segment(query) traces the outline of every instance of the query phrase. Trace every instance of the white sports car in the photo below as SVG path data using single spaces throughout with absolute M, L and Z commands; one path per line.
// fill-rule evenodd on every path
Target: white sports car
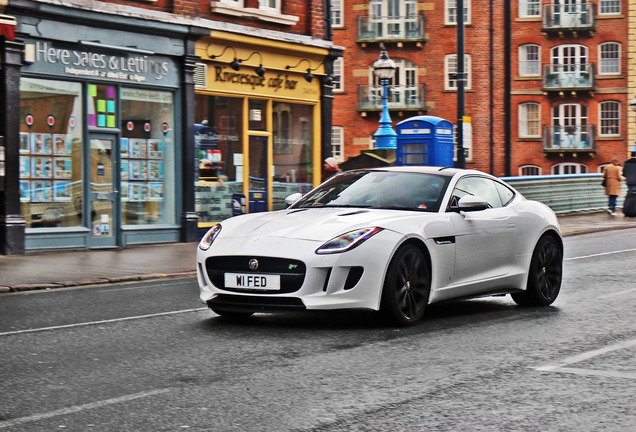
M 518 192 L 493 176 L 474 170 L 419 166 L 355 170 L 338 174 L 300 198 L 292 195 L 286 200 L 291 206 L 285 210 L 236 216 L 213 226 L 199 243 L 197 254 L 197 271 L 201 300 L 219 315 L 239 317 L 261 312 L 349 309 L 380 310 L 397 325 L 409 326 L 421 320 L 428 304 L 450 299 L 510 293 L 518 305 L 550 306 L 559 293 L 562 276 L 563 243 L 557 218 L 550 208 L 539 202 L 527 200 Z

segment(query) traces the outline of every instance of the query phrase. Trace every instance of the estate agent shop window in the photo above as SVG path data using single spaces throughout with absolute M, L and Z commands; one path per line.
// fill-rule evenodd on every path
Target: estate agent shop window
M 120 130 L 119 148 L 101 148 L 90 145 L 90 172 L 110 174 L 115 162 L 119 161 L 120 171 L 119 176 L 112 176 L 114 183 L 119 182 L 120 199 L 121 221 L 123 225 L 149 225 L 174 224 L 176 220 L 174 204 L 174 145 L 173 132 L 174 118 L 173 95 L 169 92 L 112 86 L 27 78 L 22 78 L 20 83 L 21 105 L 20 146 L 20 190 L 23 214 L 27 228 L 51 228 L 91 226 L 91 222 L 100 217 L 100 208 L 91 203 L 91 218 L 87 219 L 83 213 L 87 185 L 83 173 L 87 147 L 83 141 L 87 127 Z M 87 101 L 87 116 L 84 120 L 82 105 L 85 96 Z M 117 121 L 120 104 L 121 124 Z
M 244 98 L 238 98 L 197 94 L 196 99 L 195 144 L 197 148 L 198 175 L 195 190 L 197 213 L 202 224 L 217 222 L 232 216 L 235 210 L 233 198 L 244 193 L 243 177 L 245 169 L 250 180 L 248 191 L 266 191 L 270 181 L 272 188 L 272 210 L 285 208 L 284 198 L 295 192 L 306 192 L 312 188 L 313 162 L 313 105 L 273 101 L 270 105 L 267 100 L 248 98 L 247 103 L 248 118 L 244 119 L 243 110 Z M 249 139 L 247 159 L 243 154 L 243 132 L 246 128 Z M 272 131 L 267 130 L 268 109 L 271 105 Z M 268 151 L 267 133 L 271 133 L 272 150 Z

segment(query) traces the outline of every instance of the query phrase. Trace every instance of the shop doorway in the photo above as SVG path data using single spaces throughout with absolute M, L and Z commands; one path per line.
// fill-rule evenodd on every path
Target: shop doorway
M 268 162 L 267 158 L 268 138 L 261 136 L 249 136 L 249 164 L 248 168 L 249 178 L 249 213 L 263 212 L 268 210 L 267 188 L 269 181 Z
M 117 146 L 117 136 L 112 134 L 90 134 L 89 139 L 90 144 L 89 209 L 89 225 L 91 232 L 89 243 L 89 248 L 108 248 L 118 246 L 119 228 L 119 193 L 116 186 L 118 179 L 116 172 L 115 150 Z

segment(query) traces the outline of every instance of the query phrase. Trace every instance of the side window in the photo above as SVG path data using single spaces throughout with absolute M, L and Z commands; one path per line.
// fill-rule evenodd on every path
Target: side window
M 485 199 L 489 203 L 491 207 L 495 208 L 502 207 L 502 202 L 495 182 L 489 179 L 482 177 L 467 177 L 460 180 L 455 187 L 450 203 L 450 206 L 456 206 L 460 198 L 466 195 L 475 195 Z
M 495 185 L 499 194 L 503 206 L 505 206 L 512 200 L 514 196 L 514 192 L 510 189 L 504 185 L 499 183 L 495 182 Z

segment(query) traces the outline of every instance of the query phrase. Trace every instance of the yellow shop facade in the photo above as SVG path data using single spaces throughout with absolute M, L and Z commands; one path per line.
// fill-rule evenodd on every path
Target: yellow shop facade
M 199 58 L 195 68 L 195 207 L 201 230 L 233 215 L 281 209 L 285 207 L 285 198 L 296 192 L 307 192 L 320 182 L 323 155 L 328 154 L 330 143 L 331 113 L 331 83 L 329 75 L 335 55 L 333 48 L 219 31 L 213 31 L 209 37 L 197 41 L 196 54 Z

